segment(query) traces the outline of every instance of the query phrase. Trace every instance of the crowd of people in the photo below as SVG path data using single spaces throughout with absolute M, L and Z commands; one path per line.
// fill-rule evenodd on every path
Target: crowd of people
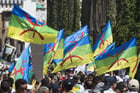
M 50 72 L 43 77 L 40 81 L 33 84 L 33 82 L 27 83 L 26 80 L 22 79 L 17 79 L 14 83 L 14 79 L 10 77 L 9 78 L 9 73 L 5 74 L 2 73 L 4 72 L 1 72 L 0 89 L 0 93 L 139 93 L 139 82 L 138 80 L 129 78 L 129 77 L 127 74 L 124 79 L 119 75 L 118 71 L 113 72 L 104 74 L 105 75 L 98 76 L 94 73 L 87 74 L 82 72 L 75 73 L 71 72 L 66 72 L 66 71 L 64 72 L 59 72 L 55 74 L 51 73 Z

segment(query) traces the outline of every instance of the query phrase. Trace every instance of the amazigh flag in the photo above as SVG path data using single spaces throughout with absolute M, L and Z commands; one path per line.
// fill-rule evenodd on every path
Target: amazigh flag
M 64 54 L 65 56 L 62 62 L 59 63 L 56 67 L 55 69 L 54 67 L 53 73 L 57 73 L 56 72 L 71 68 L 75 67 L 89 63 L 93 61 L 93 59 L 92 55 L 93 55 L 91 46 L 88 32 L 88 26 L 86 26 L 80 29 L 80 30 L 69 36 L 64 40 Z
M 113 42 L 113 40 L 112 33 L 110 20 L 109 20 L 106 26 L 99 36 L 93 47 L 93 52 L 94 52 L 93 56 L 97 56 L 99 54 L 105 49 L 107 49 L 105 48 Z
M 43 74 L 46 74 L 48 69 L 49 64 L 51 63 L 54 58 L 55 58 L 55 61 L 58 62 L 58 60 L 62 60 L 63 58 L 63 52 L 64 38 L 64 29 L 60 30 L 60 31 L 57 36 L 57 40 L 58 42 L 48 44 L 44 44 L 44 57 L 43 70 Z
M 32 59 L 30 55 L 29 60 L 29 74 L 28 77 L 30 83 L 33 75 L 33 68 Z
M 15 66 L 11 74 L 11 78 L 12 76 L 15 82 L 17 79 L 24 79 L 28 82 L 29 82 L 28 78 L 29 70 L 29 45 L 22 53 L 19 58 L 18 61 L 17 61 Z
M 108 46 L 107 47 L 106 49 L 99 54 L 97 54 L 99 55 L 95 57 L 95 59 L 99 56 L 105 53 L 114 49 L 115 49 L 116 43 L 115 41 L 114 43 L 113 43 Z M 87 70 L 90 71 L 94 71 L 96 66 L 95 65 L 95 61 L 92 62 L 87 65 Z
M 15 63 L 16 62 L 12 62 L 10 65 L 10 67 L 8 69 L 9 73 L 10 72 L 14 69 Z
M 56 42 L 56 38 L 58 31 L 55 30 L 45 25 L 37 20 L 26 12 L 16 5 L 14 5 L 14 6 L 11 17 L 8 29 L 8 37 L 19 40 L 32 43 L 40 44 L 44 44 Z
M 101 55 L 96 58 L 95 61 L 97 72 L 98 75 L 100 75 L 104 73 L 116 70 L 123 69 L 129 67 L 133 64 L 134 60 L 136 60 L 137 54 L 136 42 L 136 38 L 134 38 L 124 44 L 116 48 Z
M 58 47 L 56 51 L 56 53 L 52 61 L 55 65 L 56 65 L 62 61 L 64 56 L 64 29 L 62 29 L 59 34 L 57 38 L 58 38 L 58 43 L 57 41 Z
M 137 71 L 139 64 L 140 59 L 139 61 L 140 57 L 140 54 L 139 54 L 132 64 L 131 64 L 129 73 L 129 77 L 134 78 Z

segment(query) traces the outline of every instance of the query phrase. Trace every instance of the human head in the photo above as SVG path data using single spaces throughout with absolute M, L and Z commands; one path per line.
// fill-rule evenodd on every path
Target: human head
M 10 87 L 9 83 L 5 80 L 4 79 L 1 83 L 1 88 L 2 92 L 7 93 L 10 91 Z
M 116 81 L 117 83 L 116 77 L 112 76 L 114 77 L 110 76 L 106 76 L 108 77 L 105 77 L 104 81 L 105 85 L 104 86 L 104 90 L 109 90 L 107 89 L 112 88 L 114 91 L 116 87 Z
M 92 89 L 93 87 L 93 82 L 90 80 L 86 80 L 85 83 L 85 88 L 88 89 Z
M 124 82 L 120 82 L 118 83 L 117 84 L 116 89 L 116 93 L 126 93 L 127 91 L 127 87 L 125 83 Z
M 128 87 L 129 91 L 139 91 L 139 81 L 135 79 L 131 79 L 128 84 Z
M 47 77 L 41 80 L 41 86 L 44 86 L 49 87 L 49 79 Z
M 15 83 L 16 93 L 26 93 L 27 91 L 27 84 L 26 80 L 22 79 L 18 79 L 18 81 L 17 79 Z
M 74 85 L 74 81 L 71 79 L 66 79 L 63 83 L 63 87 L 65 90 L 66 91 L 72 90 L 72 89 Z
M 89 74 L 87 78 L 89 79 L 87 80 L 93 80 L 95 76 L 94 74 Z

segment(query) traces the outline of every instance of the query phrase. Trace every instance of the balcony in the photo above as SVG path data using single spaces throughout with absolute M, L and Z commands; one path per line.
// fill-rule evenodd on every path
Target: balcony
M 21 8 L 23 5 L 23 0 L 0 0 L 0 13 L 2 13 L 4 11 L 12 11 L 13 5 L 14 4 L 16 4 L 20 6 Z

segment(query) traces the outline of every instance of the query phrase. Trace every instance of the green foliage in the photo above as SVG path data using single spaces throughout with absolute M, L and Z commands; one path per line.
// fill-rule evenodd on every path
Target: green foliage
M 134 18 L 135 4 L 135 0 L 131 1 L 129 0 L 125 0 L 121 1 L 123 0 L 118 0 L 117 3 L 117 13 L 116 20 L 116 24 L 113 29 L 113 33 L 114 41 L 117 41 L 118 45 L 120 45 L 129 40 L 133 37 L 135 36 L 135 31 L 134 26 L 135 22 Z

